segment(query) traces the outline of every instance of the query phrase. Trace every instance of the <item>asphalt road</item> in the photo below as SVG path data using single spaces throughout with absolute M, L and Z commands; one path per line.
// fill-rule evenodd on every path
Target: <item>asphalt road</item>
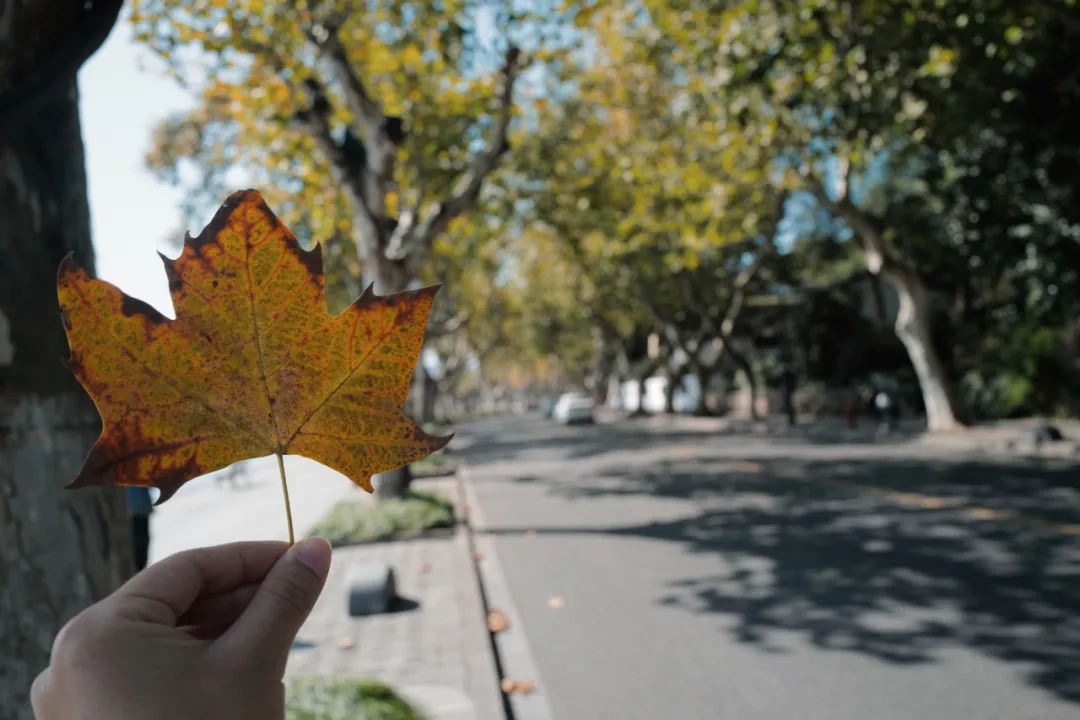
M 567 429 L 535 417 L 502 417 L 462 427 L 456 447 L 466 461 L 509 590 L 537 664 L 539 681 L 557 720 L 1074 720 L 1080 717 L 1080 538 L 1059 524 L 1080 520 L 1080 474 L 1075 466 L 1007 467 L 907 444 L 830 445 L 801 440 L 646 429 L 632 423 Z M 553 595 L 565 600 L 561 609 L 548 606 Z

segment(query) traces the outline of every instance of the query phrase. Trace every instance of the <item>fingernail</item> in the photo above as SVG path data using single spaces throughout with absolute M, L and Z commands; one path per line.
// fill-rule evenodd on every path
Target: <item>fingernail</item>
M 328 572 L 331 561 L 332 548 L 326 539 L 319 537 L 314 537 L 303 540 L 296 545 L 295 549 L 298 560 L 309 567 L 321 576 L 325 576 Z

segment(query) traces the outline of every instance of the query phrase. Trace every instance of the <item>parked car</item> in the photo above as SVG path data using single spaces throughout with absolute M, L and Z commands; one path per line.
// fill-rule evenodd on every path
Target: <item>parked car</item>
M 593 398 L 583 393 L 566 393 L 559 397 L 554 407 L 553 414 L 555 421 L 566 425 L 578 423 L 592 423 L 594 419 L 594 412 L 596 404 Z

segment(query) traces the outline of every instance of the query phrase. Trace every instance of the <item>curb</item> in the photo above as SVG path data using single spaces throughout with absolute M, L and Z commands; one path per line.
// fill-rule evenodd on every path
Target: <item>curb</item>
M 506 714 L 499 684 L 500 677 L 499 660 L 492 645 L 487 627 L 487 607 L 473 556 L 472 534 L 468 522 L 467 502 L 459 479 L 456 483 L 457 493 L 455 507 L 457 519 L 452 540 L 455 550 L 455 575 L 462 579 L 458 585 L 462 610 L 460 621 L 470 639 L 465 670 L 467 694 L 473 705 L 473 720 L 513 720 Z
M 463 525 L 472 541 L 472 556 L 485 616 L 492 607 L 501 610 L 509 620 L 509 629 L 499 633 L 489 633 L 494 663 L 499 673 L 498 679 L 505 677 L 534 683 L 535 689 L 527 694 L 501 692 L 506 720 L 554 720 L 543 682 L 531 650 L 521 615 L 514 604 L 498 559 L 493 538 L 485 532 L 487 526 L 476 490 L 470 479 L 467 467 L 462 462 L 458 471 L 458 482 L 465 500 L 465 521 Z

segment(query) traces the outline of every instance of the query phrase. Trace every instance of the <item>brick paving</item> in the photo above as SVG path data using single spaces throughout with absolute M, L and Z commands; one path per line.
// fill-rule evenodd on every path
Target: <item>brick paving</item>
M 501 699 L 466 533 L 460 526 L 453 536 L 372 544 L 336 549 L 326 589 L 298 637 L 288 665 L 287 676 L 322 675 L 366 677 L 386 681 L 423 708 L 432 720 L 497 720 L 503 717 Z M 399 594 L 405 601 L 402 608 L 390 614 L 350 619 L 347 610 L 347 577 L 351 566 L 370 562 L 387 562 L 394 570 Z M 462 508 L 455 479 L 416 481 L 415 487 L 441 491 L 454 498 L 457 508 Z

